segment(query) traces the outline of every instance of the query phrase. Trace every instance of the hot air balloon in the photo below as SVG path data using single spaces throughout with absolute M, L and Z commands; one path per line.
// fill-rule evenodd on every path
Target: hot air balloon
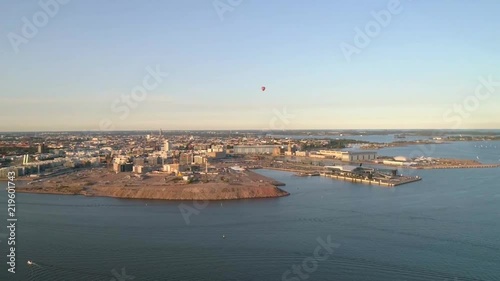
M 263 85 L 261 88 L 262 91 L 265 91 L 266 89 L 265 85 L 264 87 Z

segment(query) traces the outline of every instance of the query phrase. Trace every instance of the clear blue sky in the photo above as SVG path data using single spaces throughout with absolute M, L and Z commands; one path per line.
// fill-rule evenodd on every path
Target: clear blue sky
M 33 23 L 33 15 L 42 10 L 38 1 L 1 0 L 0 5 L 0 120 L 0 131 L 49 130 L 100 130 L 99 122 L 107 117 L 116 129 L 195 129 L 408 128 L 494 128 L 500 128 L 500 85 L 487 97 L 461 117 L 454 111 L 443 114 L 473 97 L 481 76 L 492 76 L 494 81 L 500 81 L 500 1 L 458 1 L 400 0 L 401 13 L 392 15 L 391 22 L 372 38 L 370 43 L 347 61 L 340 47 L 343 42 L 354 45 L 355 27 L 362 29 L 373 19 L 371 11 L 387 10 L 388 0 L 340 1 L 325 0 L 321 1 L 276 0 L 272 1 L 243 0 L 220 18 L 211 0 L 156 1 L 74 0 L 59 7 L 59 11 L 27 43 L 18 45 L 19 53 L 14 52 L 9 33 L 22 34 L 23 16 Z M 114 100 L 129 94 L 135 86 L 141 85 L 148 66 L 157 67 L 170 75 L 142 101 L 122 121 L 121 114 L 110 109 Z M 284 119 L 276 113 L 284 110 L 292 116 Z M 264 93 L 259 90 L 263 84 L 268 88 Z M 220 0 L 221 4 L 232 0 Z

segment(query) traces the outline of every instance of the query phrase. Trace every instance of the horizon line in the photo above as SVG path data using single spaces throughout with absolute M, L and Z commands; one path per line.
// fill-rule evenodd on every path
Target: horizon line
M 7 133 L 47 133 L 70 132 L 87 132 L 98 133 L 129 132 L 133 131 L 138 132 L 157 132 L 160 130 L 163 132 L 182 132 L 191 131 L 195 132 L 212 131 L 249 131 L 272 132 L 277 132 L 310 131 L 426 131 L 424 130 L 437 131 L 441 130 L 444 131 L 489 131 L 500 130 L 500 128 L 463 128 L 459 129 L 441 128 L 419 128 L 405 129 L 401 128 L 393 129 L 385 128 L 387 129 L 367 129 L 369 128 L 361 129 L 326 129 L 328 128 L 320 129 L 307 129 L 302 129 L 274 130 L 250 129 L 166 129 L 168 130 L 160 129 L 133 129 L 111 130 L 47 130 L 13 131 L 0 131 L 0 134 Z

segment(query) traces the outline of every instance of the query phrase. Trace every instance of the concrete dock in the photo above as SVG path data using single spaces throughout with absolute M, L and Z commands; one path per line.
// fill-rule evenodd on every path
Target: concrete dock
M 382 180 L 382 179 L 377 180 L 373 179 L 374 180 L 367 179 L 355 178 L 347 176 L 337 175 L 333 174 L 321 173 L 321 177 L 322 176 L 333 178 L 339 180 L 348 181 L 354 183 L 362 183 L 372 185 L 374 185 L 392 187 L 401 185 L 422 180 L 422 178 L 417 176 L 413 177 L 406 176 L 402 176 L 397 178 L 391 179 L 386 179 Z
M 332 178 L 334 179 L 348 181 L 354 183 L 360 183 L 381 186 L 393 187 L 422 180 L 422 178 L 417 176 L 412 177 L 408 176 L 399 176 L 395 178 L 389 179 L 373 179 L 371 180 L 367 179 L 355 178 L 347 176 L 342 175 L 338 175 L 322 172 L 321 171 L 320 176 Z M 301 173 L 306 173 L 311 172 L 306 170 L 293 169 L 270 167 L 265 167 L 264 169 L 284 171 L 290 172 Z

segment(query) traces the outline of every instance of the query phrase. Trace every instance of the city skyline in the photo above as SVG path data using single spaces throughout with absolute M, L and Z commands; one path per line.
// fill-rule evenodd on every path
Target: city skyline
M 5 2 L 1 4 L 0 14 L 3 38 L 0 42 L 1 76 L 0 90 L 2 98 L 0 131 L 48 131 L 145 130 L 157 128 L 168 130 L 277 130 L 318 129 L 500 129 L 500 74 L 499 69 L 500 21 L 496 16 L 500 3 L 493 1 L 481 1 L 481 5 L 467 1 L 445 2 L 417 1 L 359 1 L 355 3 L 322 1 L 318 4 L 278 1 L 264 4 L 247 1 L 198 1 L 142 4 L 90 1 L 52 1 Z M 59 3 L 45 25 L 38 27 L 32 38 L 22 37 L 26 21 L 33 23 L 36 15 L 45 10 L 40 3 Z M 356 44 L 356 40 L 373 23 L 379 24 L 366 44 Z M 130 102 L 131 92 L 141 86 L 148 90 L 139 98 Z

